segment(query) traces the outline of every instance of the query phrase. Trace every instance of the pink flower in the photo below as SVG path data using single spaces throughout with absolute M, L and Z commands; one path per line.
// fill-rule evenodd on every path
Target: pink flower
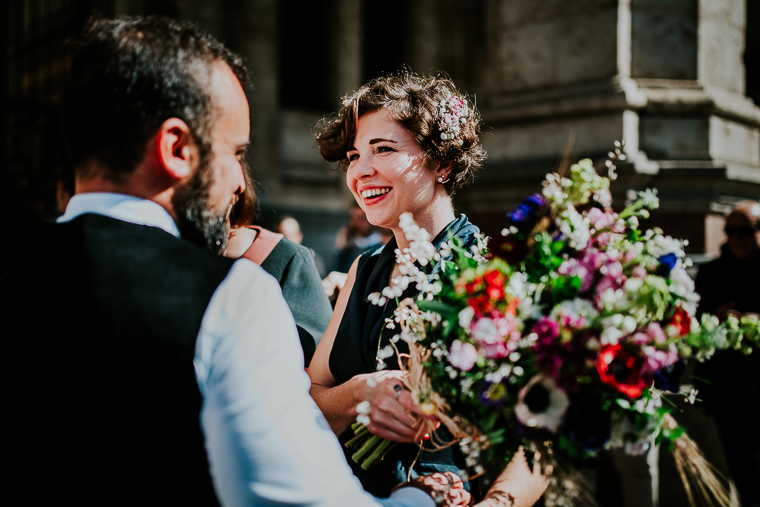
M 514 315 L 510 314 L 501 314 L 497 312 L 492 312 L 492 318 L 497 327 L 499 333 L 502 337 L 507 338 L 512 336 L 516 330 L 517 326 L 517 321 Z
M 478 356 L 478 352 L 475 345 L 457 340 L 452 343 L 449 355 L 449 361 L 451 365 L 464 371 L 468 371 L 473 367 L 477 360 Z
M 643 278 L 647 276 L 648 272 L 643 264 L 639 264 L 633 269 L 633 273 L 634 277 L 639 278 Z
M 610 242 L 612 238 L 612 235 L 606 232 L 605 232 L 598 234 L 595 238 L 595 242 L 596 246 L 602 247 L 606 247 Z
M 630 337 L 630 341 L 635 344 L 641 346 L 645 345 L 651 342 L 651 337 L 645 333 L 641 332 L 638 332 Z
M 586 319 L 580 315 L 576 316 L 566 315 L 562 315 L 561 320 L 563 327 L 571 329 L 583 329 L 586 324 Z
M 489 344 L 503 341 L 496 323 L 490 318 L 484 317 L 479 319 L 471 324 L 471 336 L 479 343 L 484 343 Z
M 604 229 L 609 229 L 613 232 L 618 233 L 624 232 L 625 228 L 624 221 L 619 219 L 617 213 L 607 213 L 597 208 L 593 208 L 586 214 L 592 226 L 596 231 L 600 231 Z
M 596 292 L 595 302 L 598 308 L 602 308 L 602 302 L 603 294 L 609 289 L 617 289 L 620 287 L 620 283 L 616 282 L 613 278 L 605 277 L 597 283 Z
M 489 359 L 500 359 L 508 356 L 510 350 L 506 342 L 500 342 L 496 343 L 478 343 L 485 357 Z
M 512 314 L 504 314 L 494 311 L 490 317 L 483 317 L 471 324 L 470 334 L 476 341 L 479 347 L 484 351 L 484 355 L 488 358 L 499 358 L 506 357 L 509 352 L 506 341 L 520 339 L 520 334 L 517 328 L 517 320 Z
M 671 345 L 667 351 L 660 350 L 650 346 L 644 347 L 643 351 L 645 356 L 644 363 L 642 370 L 643 375 L 651 376 L 657 371 L 673 364 L 679 359 L 678 352 L 674 344 Z
M 578 259 L 571 258 L 566 260 L 561 264 L 557 270 L 558 274 L 567 276 L 570 275 L 574 275 L 578 265 Z
M 592 285 L 594 281 L 595 275 L 595 271 L 591 269 L 586 265 L 579 265 L 577 269 L 575 274 L 580 278 L 581 284 L 580 290 L 583 292 L 587 291 Z
M 623 276 L 623 269 L 622 264 L 618 261 L 614 261 L 606 264 L 600 268 L 601 273 L 605 276 L 611 278 L 615 280 L 620 280 Z
M 667 336 L 661 327 L 659 323 L 653 322 L 648 325 L 646 332 L 649 337 L 656 343 L 662 344 L 667 340 Z
M 598 231 L 604 229 L 611 223 L 611 219 L 610 215 L 601 210 L 597 208 L 593 208 L 587 213 L 587 217 L 592 227 Z
M 584 256 L 580 264 L 587 266 L 588 269 L 593 272 L 597 271 L 607 259 L 607 255 L 606 254 L 593 249 L 587 249 Z

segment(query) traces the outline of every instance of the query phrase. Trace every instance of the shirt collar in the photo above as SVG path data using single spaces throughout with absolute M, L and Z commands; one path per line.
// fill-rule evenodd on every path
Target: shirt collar
M 65 213 L 56 220 L 60 222 L 68 222 L 81 215 L 89 213 L 102 215 L 130 223 L 155 227 L 159 228 L 176 237 L 180 237 L 180 232 L 171 215 L 160 205 L 152 201 L 124 194 L 100 192 L 75 194 L 68 203 Z

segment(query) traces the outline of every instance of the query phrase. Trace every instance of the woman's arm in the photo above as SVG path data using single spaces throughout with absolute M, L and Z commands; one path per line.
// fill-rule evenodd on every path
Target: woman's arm
M 414 442 L 421 439 L 419 419 L 410 414 L 423 415 L 413 401 L 409 392 L 404 390 L 397 395 L 395 386 L 401 384 L 404 373 L 400 371 L 381 371 L 356 376 L 344 383 L 338 384 L 330 372 L 329 360 L 339 325 L 344 315 L 349 297 L 354 285 L 358 263 L 358 258 L 349 271 L 346 283 L 341 291 L 328 327 L 317 348 L 308 371 L 312 383 L 310 394 L 325 416 L 336 435 L 341 435 L 357 418 L 356 406 L 363 401 L 370 401 L 370 424 L 368 428 L 372 433 L 386 439 L 402 442 Z M 373 388 L 368 387 L 367 382 L 371 377 L 377 385 Z
M 537 462 L 531 472 L 525 457 L 524 451 L 521 447 L 504 470 L 489 489 L 483 501 L 479 502 L 475 507 L 530 507 L 536 503 L 548 486 L 548 480 L 541 474 L 540 466 Z

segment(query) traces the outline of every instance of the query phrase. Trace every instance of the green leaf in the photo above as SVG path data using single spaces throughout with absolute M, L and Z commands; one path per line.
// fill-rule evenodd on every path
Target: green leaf
M 438 313 L 443 316 L 448 314 L 454 310 L 454 307 L 446 303 L 441 302 L 436 300 L 428 301 L 418 301 L 417 305 L 421 310 L 426 311 L 432 311 Z

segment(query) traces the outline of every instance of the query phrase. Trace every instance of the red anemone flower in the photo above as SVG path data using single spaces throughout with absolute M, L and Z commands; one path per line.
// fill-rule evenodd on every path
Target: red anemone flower
M 642 365 L 643 363 L 642 359 L 627 353 L 619 344 L 603 346 L 599 354 L 597 362 L 597 370 L 601 380 L 631 398 L 638 398 L 648 383 L 646 379 L 641 376 Z

